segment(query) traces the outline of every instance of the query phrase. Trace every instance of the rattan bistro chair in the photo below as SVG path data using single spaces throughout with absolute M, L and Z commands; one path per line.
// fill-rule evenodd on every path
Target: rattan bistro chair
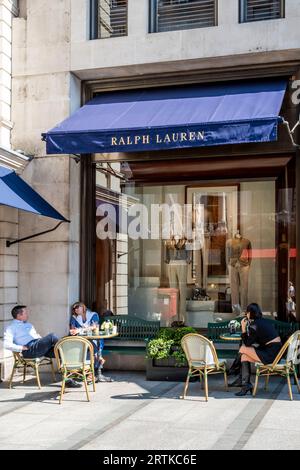
M 91 374 L 92 376 L 93 391 L 95 392 L 94 357 L 93 345 L 86 338 L 80 337 L 66 337 L 57 342 L 54 349 L 56 359 L 57 361 L 58 369 L 62 374 L 62 385 L 59 404 L 60 403 L 61 405 L 65 389 L 65 384 L 68 379 L 72 378 L 76 379 L 77 378 L 83 379 L 87 398 L 88 401 L 90 401 L 87 382 L 87 375 Z M 89 360 L 87 358 L 89 352 Z
M 16 370 L 21 369 L 23 370 L 23 384 L 26 379 L 26 373 L 28 368 L 34 369 L 38 386 L 41 390 L 41 383 L 39 373 L 39 368 L 42 366 L 51 366 L 52 375 L 54 383 L 56 380 L 55 373 L 53 364 L 52 359 L 47 357 L 37 358 L 24 358 L 22 353 L 13 352 L 14 362 L 13 368 L 10 379 L 9 384 L 10 390 L 12 387 L 14 375 Z
M 224 375 L 225 389 L 228 390 L 227 374 L 226 369 L 226 360 L 219 360 L 213 343 L 204 336 L 197 334 L 188 334 L 183 337 L 181 343 L 184 352 L 188 362 L 189 369 L 182 398 L 185 399 L 187 392 L 190 378 L 198 375 L 202 384 L 203 378 L 204 380 L 205 399 L 208 401 L 208 375 L 211 375 L 221 373 Z
M 296 368 L 299 361 L 300 347 L 300 331 L 295 331 L 282 347 L 277 356 L 272 364 L 265 365 L 261 363 L 256 363 L 256 378 L 253 396 L 255 396 L 257 391 L 258 385 L 259 377 L 265 377 L 265 390 L 267 390 L 270 376 L 278 375 L 286 378 L 288 386 L 290 400 L 293 400 L 292 387 L 291 388 L 290 374 L 294 375 L 295 382 L 300 394 L 300 388 Z M 283 358 L 286 352 L 286 357 L 284 360 Z

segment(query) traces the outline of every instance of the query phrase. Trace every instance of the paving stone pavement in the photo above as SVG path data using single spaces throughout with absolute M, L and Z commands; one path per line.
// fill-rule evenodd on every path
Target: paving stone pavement
M 0 384 L 0 449 L 75 450 L 135 450 L 139 449 L 154 450 L 190 450 L 291 449 L 300 449 L 300 396 L 293 385 L 294 401 L 289 400 L 285 383 L 279 378 L 271 378 L 270 383 L 270 391 L 264 392 L 262 383 L 256 398 L 248 397 L 236 398 L 234 395 L 235 389 L 225 392 L 223 386 L 222 378 L 215 376 L 209 379 L 210 398 L 206 403 L 199 383 L 191 383 L 188 398 L 184 401 L 180 399 L 184 384 L 173 382 L 147 382 L 143 373 L 117 372 L 111 374 L 115 381 L 111 383 L 101 383 L 96 385 L 96 393 L 91 393 L 91 402 L 87 403 L 83 389 L 67 391 L 62 405 L 58 404 L 59 383 L 49 383 L 50 379 L 48 375 L 42 375 L 43 389 L 39 391 L 32 377 L 24 384 L 19 380 L 11 391 L 5 383 Z

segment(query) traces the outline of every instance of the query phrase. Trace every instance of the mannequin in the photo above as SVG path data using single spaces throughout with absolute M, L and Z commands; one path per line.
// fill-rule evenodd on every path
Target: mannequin
M 247 239 L 242 237 L 239 231 L 237 231 L 234 237 L 226 242 L 226 255 L 230 281 L 232 306 L 234 311 L 239 305 L 244 312 L 248 304 L 248 286 L 249 274 L 252 258 L 252 249 L 251 242 Z
M 178 321 L 183 322 L 185 321 L 186 307 L 187 276 L 187 269 L 191 259 L 191 251 L 187 249 L 188 242 L 186 238 L 173 237 L 165 243 L 166 247 L 166 262 L 168 266 L 168 275 L 170 288 L 179 288 L 179 298 Z
M 196 196 L 194 193 L 194 206 L 195 208 L 193 214 L 193 237 L 194 243 L 192 249 L 194 254 L 195 270 L 195 283 L 196 287 L 200 288 L 207 289 L 208 267 L 208 256 L 210 245 L 210 233 L 205 231 L 205 205 L 199 202 L 198 204 L 196 201 Z
M 203 244 L 196 250 L 194 250 L 195 261 L 196 267 L 195 271 L 196 279 L 196 286 L 200 287 L 207 290 L 208 270 L 208 253 L 209 253 L 211 237 L 206 234 L 203 238 Z
M 286 306 L 287 310 L 288 318 L 290 321 L 296 321 L 296 305 L 295 300 L 296 302 L 296 297 L 295 288 L 292 282 L 289 281 L 288 286 L 288 296 Z

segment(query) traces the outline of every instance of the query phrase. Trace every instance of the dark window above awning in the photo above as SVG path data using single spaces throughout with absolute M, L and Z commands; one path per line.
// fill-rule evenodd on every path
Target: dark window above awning
M 73 154 L 119 152 L 131 152 L 177 148 L 200 147 L 231 144 L 277 141 L 277 127 L 281 120 L 279 116 L 287 84 L 286 79 L 269 79 L 265 80 L 232 82 L 207 85 L 199 85 L 104 93 L 97 96 L 56 127 L 42 136 L 46 141 L 48 154 Z

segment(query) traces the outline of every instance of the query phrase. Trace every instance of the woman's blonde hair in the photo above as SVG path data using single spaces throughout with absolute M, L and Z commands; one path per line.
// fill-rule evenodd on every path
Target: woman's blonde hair
M 81 302 L 77 302 L 73 304 L 72 309 L 72 315 L 73 315 L 77 316 L 76 311 L 79 307 L 83 307 L 84 311 L 84 313 L 86 312 L 87 308 L 85 304 Z

